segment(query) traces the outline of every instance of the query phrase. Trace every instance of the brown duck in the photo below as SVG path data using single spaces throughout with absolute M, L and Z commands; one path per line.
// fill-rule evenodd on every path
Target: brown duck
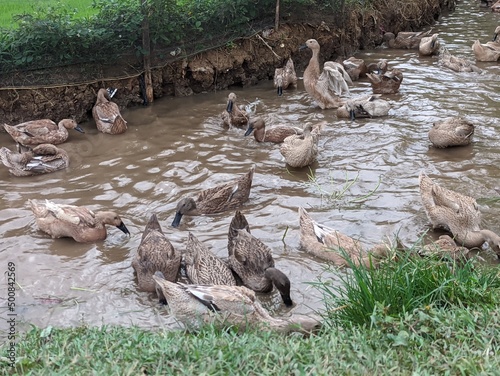
M 286 137 L 297 134 L 302 134 L 303 132 L 301 129 L 280 125 L 272 127 L 267 127 L 263 118 L 259 117 L 253 117 L 249 121 L 245 136 L 247 136 L 253 133 L 254 137 L 257 142 L 263 142 L 282 143 Z
M 170 312 L 189 330 L 197 330 L 206 324 L 224 328 L 230 327 L 243 331 L 247 329 L 274 330 L 287 333 L 294 331 L 307 333 L 319 328 L 321 324 L 316 318 L 297 315 L 293 315 L 289 318 L 273 318 L 259 303 L 253 291 L 243 286 L 213 285 L 209 286 L 199 285 L 188 285 L 169 282 L 158 272 L 153 278 L 162 290 L 169 304 Z
M 53 238 L 70 237 L 76 241 L 84 243 L 100 241 L 106 239 L 107 233 L 105 225 L 112 225 L 116 227 L 126 234 L 130 235 L 129 231 L 118 215 L 112 211 L 100 211 L 95 213 L 86 207 L 62 204 L 58 204 L 48 200 L 43 203 L 32 200 L 28 200 L 40 230 L 48 234 Z
M 442 228 L 452 233 L 457 244 L 468 248 L 481 247 L 486 241 L 497 254 L 500 254 L 500 236 L 489 230 L 481 229 L 481 215 L 478 204 L 474 198 L 462 194 L 445 188 L 438 185 L 423 172 L 419 175 L 419 186 L 421 199 L 425 212 L 433 227 L 434 228 Z
M 4 128 L 12 137 L 16 142 L 27 147 L 32 147 L 41 144 L 51 144 L 56 145 L 64 142 L 69 138 L 68 129 L 74 129 L 79 132 L 84 133 L 83 129 L 72 119 L 63 119 L 57 124 L 53 121 L 49 119 L 41 119 L 39 120 L 34 120 L 22 123 L 15 126 L 4 124 Z
M 109 134 L 119 134 L 124 133 L 127 129 L 127 123 L 121 115 L 118 105 L 110 100 L 109 94 L 107 90 L 103 88 L 100 88 L 97 94 L 97 99 L 92 111 L 92 112 L 98 131 Z
M 289 87 L 295 87 L 297 83 L 297 78 L 292 58 L 289 58 L 286 63 L 282 68 L 276 68 L 274 76 L 274 86 L 277 90 L 278 97 L 283 95 L 283 89 L 287 89 Z
M 152 292 L 156 291 L 156 285 L 153 276 L 156 271 L 160 271 L 169 281 L 176 283 L 181 264 L 181 253 L 175 249 L 163 232 L 155 213 L 150 218 L 145 228 L 135 257 L 132 262 L 132 266 L 136 272 L 139 288 L 144 291 Z M 166 303 L 163 296 L 159 295 L 160 302 Z
M 329 261 L 340 267 L 345 267 L 350 265 L 348 259 L 355 265 L 362 265 L 368 267 L 374 266 L 378 263 L 378 259 L 387 256 L 388 251 L 386 245 L 382 243 L 376 246 L 368 253 L 364 251 L 360 242 L 348 236 L 315 221 L 304 208 L 299 207 L 300 237 L 300 245 L 302 249 L 311 254 L 324 260 Z
M 231 270 L 227 264 L 215 255 L 189 231 L 188 239 L 183 257 L 187 276 L 192 284 L 207 285 L 236 285 L 236 281 Z
M 241 109 L 237 102 L 237 98 L 236 94 L 232 92 L 228 96 L 226 108 L 221 114 L 223 125 L 229 127 L 233 126 L 238 127 L 243 127 L 247 126 L 250 114 L 247 113 L 246 110 Z
M 469 145 L 472 141 L 474 133 L 475 127 L 473 123 L 461 117 L 451 117 L 434 123 L 428 134 L 429 139 L 433 145 L 438 148 L 444 148 L 448 147 Z
M 271 249 L 259 240 L 250 234 L 249 226 L 247 220 L 241 212 L 237 210 L 231 222 L 228 233 L 228 264 L 233 271 L 240 277 L 244 285 L 254 291 L 265 293 L 272 291 L 274 285 L 279 292 L 286 306 L 292 306 L 293 304 L 290 294 L 290 280 L 285 274 L 276 268 Z
M 192 216 L 217 213 L 238 208 L 249 198 L 255 166 L 252 166 L 249 172 L 230 182 L 218 185 L 201 191 L 194 197 L 186 197 L 181 199 L 177 205 L 174 219 L 172 223 L 172 227 L 179 227 L 181 219 L 184 215 Z
M 11 174 L 20 177 L 38 175 L 57 171 L 68 167 L 69 163 L 69 157 L 66 151 L 51 144 L 39 144 L 32 149 L 24 152 L 16 153 L 5 147 L 0 148 L 0 160 L 9 170 Z

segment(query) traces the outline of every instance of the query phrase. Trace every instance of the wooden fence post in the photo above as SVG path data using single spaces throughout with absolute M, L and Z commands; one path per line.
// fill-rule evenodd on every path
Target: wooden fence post
M 143 17 L 142 28 L 142 47 L 144 70 L 144 81 L 145 85 L 147 102 L 149 103 L 153 102 L 153 91 L 151 71 L 151 49 L 150 44 L 149 21 L 150 7 L 147 0 L 141 0 L 141 8 Z

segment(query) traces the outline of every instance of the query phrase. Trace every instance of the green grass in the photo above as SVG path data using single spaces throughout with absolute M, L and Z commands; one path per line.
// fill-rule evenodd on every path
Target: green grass
M 374 326 L 373 315 L 376 310 L 382 310 L 386 316 L 400 317 L 418 308 L 434 306 L 439 308 L 458 307 L 483 306 L 494 307 L 500 302 L 498 295 L 500 291 L 500 273 L 498 268 L 488 265 L 482 265 L 474 259 L 461 259 L 457 261 L 427 257 L 423 258 L 416 254 L 415 245 L 413 249 L 395 252 L 393 261 L 380 263 L 379 267 L 370 269 L 350 263 L 349 271 L 340 275 L 341 284 L 331 286 L 328 281 L 315 284 L 324 294 L 327 308 L 346 306 L 341 310 L 331 310 L 330 318 L 337 324 L 348 325 L 353 324 Z
M 9 28 L 16 27 L 16 22 L 12 16 L 24 14 L 32 14 L 36 12 L 39 7 L 54 6 L 61 2 L 57 0 L 0 0 L 0 28 Z M 65 0 L 63 3 L 65 8 L 71 11 L 76 10 L 77 12 L 77 18 L 82 17 L 86 17 L 98 13 L 92 7 L 93 0 Z
M 182 332 L 157 332 L 131 327 L 53 329 L 49 336 L 38 329 L 31 330 L 17 345 L 17 360 L 14 369 L 5 367 L 0 360 L 0 373 L 26 375 L 202 375 L 390 375 L 479 374 L 488 375 L 497 374 L 500 366 L 499 347 L 496 337 L 500 330 L 500 318 L 498 310 L 456 308 L 451 310 L 441 309 L 417 310 L 397 320 L 385 320 L 379 327 L 372 329 L 357 326 L 344 329 L 333 327 L 319 334 L 307 337 L 279 335 L 267 332 L 254 332 L 239 334 L 232 332 L 221 332 L 208 328 L 195 335 Z M 0 353 L 5 353 L 0 346 Z

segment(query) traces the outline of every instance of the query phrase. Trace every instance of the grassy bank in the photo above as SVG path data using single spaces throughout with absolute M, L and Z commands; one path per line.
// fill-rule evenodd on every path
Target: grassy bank
M 500 364 L 497 336 L 500 330 L 500 319 L 498 310 L 483 310 L 459 308 L 449 310 L 443 309 L 417 310 L 397 320 L 391 320 L 376 314 L 381 321 L 378 328 L 368 329 L 356 326 L 345 328 L 333 327 L 322 333 L 305 338 L 294 336 L 284 336 L 265 332 L 238 334 L 207 329 L 196 335 L 179 332 L 153 332 L 136 328 L 96 328 L 54 329 L 50 335 L 45 337 L 39 329 L 32 329 L 19 344 L 16 367 L 11 374 L 30 375 L 66 375 L 103 374 L 112 375 L 221 374 L 299 375 L 310 374 L 365 374 L 418 375 L 435 374 L 497 374 Z
M 9 367 L 7 344 L 0 347 L 1 369 L 6 374 L 32 375 L 105 374 L 135 375 L 198 374 L 324 375 L 328 374 L 421 375 L 446 374 L 454 375 L 475 374 L 498 374 L 500 365 L 498 332 L 500 334 L 500 278 L 498 268 L 479 264 L 474 259 L 453 261 L 439 258 L 423 258 L 416 256 L 414 250 L 393 254 L 394 258 L 375 269 L 368 270 L 354 266 L 351 272 L 340 272 L 345 284 L 333 287 L 326 280 L 315 284 L 324 294 L 325 309 L 323 327 L 320 332 L 309 335 L 284 335 L 263 331 L 250 332 L 239 334 L 232 330 L 223 331 L 208 327 L 197 333 L 154 331 L 130 327 L 80 327 L 68 329 L 32 329 L 17 342 L 14 368 Z
M 24 14 L 33 14 L 41 7 L 46 7 L 54 5 L 58 3 L 58 0 L 39 0 L 35 1 L 31 0 L 2 0 L 0 3 L 0 28 L 9 28 L 16 27 L 16 23 L 13 16 Z M 97 12 L 92 6 L 93 0 L 66 0 L 64 3 L 64 7 L 69 11 L 76 10 L 76 16 L 81 18 L 96 14 Z

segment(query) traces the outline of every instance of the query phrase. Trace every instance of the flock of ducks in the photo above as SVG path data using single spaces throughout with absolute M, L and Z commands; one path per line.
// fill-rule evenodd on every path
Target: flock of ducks
M 227 259 L 216 256 L 190 232 L 183 252 L 175 249 L 163 231 L 156 215 L 152 215 L 145 228 L 132 265 L 140 290 L 156 293 L 160 301 L 169 305 L 172 314 L 189 329 L 198 328 L 207 322 L 244 329 L 251 325 L 263 325 L 279 331 L 310 331 L 321 325 L 317 318 L 293 315 L 288 318 L 273 318 L 260 304 L 255 293 L 266 293 L 276 289 L 286 307 L 294 306 L 290 291 L 290 280 L 275 264 L 271 249 L 250 233 L 250 226 L 240 209 L 249 199 L 255 170 L 254 165 L 248 172 L 229 182 L 200 191 L 196 195 L 182 198 L 177 204 L 172 227 L 180 226 L 182 217 L 236 211 L 228 228 Z M 303 77 L 305 89 L 321 109 L 335 108 L 339 117 L 351 118 L 386 116 L 391 107 L 381 95 L 397 92 L 403 80 L 402 71 L 388 68 L 387 59 L 367 66 L 362 60 L 352 57 L 341 63 L 333 62 L 319 63 L 320 46 L 316 40 L 308 39 L 302 49 L 311 49 L 312 55 Z M 500 253 L 500 237 L 492 231 L 481 228 L 479 208 L 475 199 L 439 186 L 421 172 L 419 183 L 422 204 L 433 227 L 445 228 L 451 235 L 444 235 L 431 246 L 424 247 L 423 254 L 446 252 L 454 257 L 467 254 L 470 248 L 480 247 L 486 242 L 495 251 Z M 13 126 L 3 125 L 22 150 L 16 154 L 5 147 L 0 150 L 1 160 L 13 175 L 24 176 L 52 172 L 68 166 L 69 156 L 55 145 L 67 141 L 69 128 L 84 132 L 72 119 L 65 119 L 57 124 L 49 120 L 36 120 Z M 316 160 L 318 153 L 318 140 L 326 123 L 308 124 L 302 129 L 286 126 L 266 127 L 264 119 L 239 106 L 235 94 L 230 92 L 221 119 L 223 126 L 245 128 L 245 137 L 253 134 L 256 142 L 269 142 L 279 144 L 280 151 L 289 167 L 307 167 Z M 78 242 L 96 242 L 107 238 L 106 225 L 115 226 L 126 234 L 130 233 L 118 214 L 112 211 L 94 212 L 85 207 L 30 200 L 29 203 L 39 229 L 54 238 L 69 237 Z M 372 268 L 389 255 L 390 246 L 380 244 L 365 252 L 360 242 L 314 220 L 304 208 L 299 206 L 300 246 L 312 255 L 341 267 L 349 266 L 350 262 Z M 465 118 L 455 117 L 435 123 L 429 133 L 429 139 L 436 148 L 471 144 L 475 126 Z M 103 133 L 118 134 L 126 132 L 127 126 L 116 104 L 111 101 L 112 94 L 109 89 L 100 89 L 92 112 L 97 128 Z M 391 48 L 414 48 L 424 55 L 436 54 L 441 46 L 436 35 L 429 32 L 385 34 L 386 43 Z M 297 78 L 291 57 L 283 67 L 275 70 L 274 84 L 280 97 L 288 87 L 296 87 Z M 368 77 L 374 93 L 351 98 L 348 86 L 361 77 Z M 187 283 L 179 282 L 184 277 Z

